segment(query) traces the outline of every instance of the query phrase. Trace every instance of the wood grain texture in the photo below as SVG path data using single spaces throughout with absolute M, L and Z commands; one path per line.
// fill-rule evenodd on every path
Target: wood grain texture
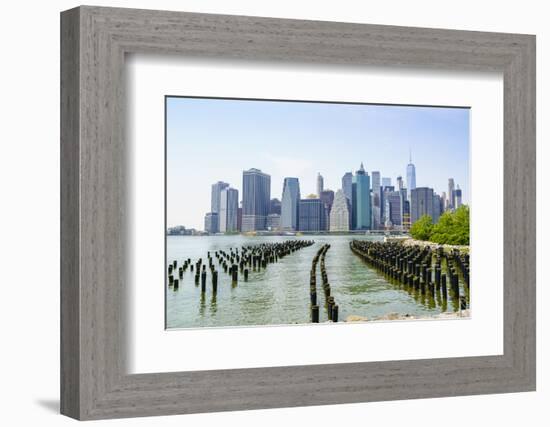
M 76 419 L 93 419 L 252 409 L 535 390 L 535 36 L 416 28 L 125 9 L 82 7 L 62 13 L 62 92 L 61 96 L 62 224 L 62 371 L 61 386 L 62 412 Z M 127 251 L 131 237 L 127 232 L 127 145 L 124 135 L 125 103 L 124 58 L 126 53 L 174 54 L 189 57 L 234 59 L 357 67 L 365 65 L 384 65 L 455 70 L 501 71 L 504 76 L 504 265 L 504 355 L 498 356 L 246 369 L 129 375 L 125 369 L 126 351 L 125 301 L 127 281 Z

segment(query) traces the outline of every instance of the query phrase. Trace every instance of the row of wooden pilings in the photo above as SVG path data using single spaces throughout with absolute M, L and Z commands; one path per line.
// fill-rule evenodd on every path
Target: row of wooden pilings
M 334 296 L 332 296 L 325 265 L 326 252 L 330 249 L 330 244 L 326 244 L 321 247 L 313 258 L 310 274 L 310 290 L 311 312 L 311 319 L 312 323 L 319 323 L 319 308 L 317 294 L 317 265 L 319 262 L 322 284 L 322 289 L 324 294 L 328 320 L 335 322 L 338 322 L 338 318 L 339 308 L 335 301 Z
M 424 247 L 416 246 L 405 246 L 400 243 L 353 240 L 350 244 L 351 250 L 373 268 L 384 274 L 387 278 L 404 286 L 408 289 L 419 291 L 421 295 L 428 295 L 433 298 L 436 292 L 440 292 L 444 302 L 448 300 L 448 289 L 450 298 L 462 309 L 468 308 L 469 291 L 469 256 L 461 253 L 457 250 L 453 250 L 449 253 L 445 252 L 441 246 L 434 250 L 428 246 Z M 464 285 L 464 295 L 460 295 L 459 272 L 463 279 Z M 445 264 L 442 270 L 442 260 Z
M 313 245 L 315 241 L 299 239 L 276 243 L 268 243 L 231 248 L 227 251 L 221 250 L 207 252 L 208 269 L 210 273 L 213 294 L 217 293 L 218 287 L 218 271 L 222 271 L 230 277 L 233 287 L 238 284 L 240 271 L 244 281 L 248 281 L 250 271 L 259 271 L 266 268 L 269 264 L 277 262 L 286 256 L 306 247 Z M 168 286 L 177 292 L 179 286 L 179 282 L 183 280 L 184 273 L 188 270 L 194 273 L 194 280 L 195 286 L 201 286 L 201 293 L 206 293 L 207 273 L 207 267 L 201 257 L 193 264 L 188 257 L 178 269 L 178 260 L 172 261 L 168 266 Z M 216 268 L 215 261 L 217 261 L 219 270 Z M 177 268 L 177 278 L 174 276 Z

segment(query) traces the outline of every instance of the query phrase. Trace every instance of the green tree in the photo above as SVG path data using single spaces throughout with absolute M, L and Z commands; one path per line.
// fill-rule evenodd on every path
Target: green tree
M 433 225 L 431 216 L 427 215 L 423 215 L 412 225 L 410 230 L 412 237 L 418 240 L 429 240 L 432 232 Z
M 427 240 L 435 243 L 457 245 L 469 245 L 469 237 L 470 233 L 469 220 L 469 206 L 463 205 L 453 212 L 449 211 L 442 214 L 436 224 L 432 225 L 430 216 L 425 215 L 415 222 L 411 228 L 411 234 L 415 239 L 422 240 Z

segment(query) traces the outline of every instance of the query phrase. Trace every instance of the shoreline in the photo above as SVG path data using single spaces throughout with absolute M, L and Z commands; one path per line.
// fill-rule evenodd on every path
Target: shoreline
M 369 318 L 364 316 L 354 315 L 349 315 L 345 320 L 346 323 L 371 322 L 382 322 L 399 320 L 397 321 L 420 320 L 440 320 L 463 319 L 471 318 L 470 309 L 460 310 L 462 311 L 450 312 L 444 312 L 432 316 L 420 315 L 414 315 L 394 313 L 389 313 L 385 315 Z

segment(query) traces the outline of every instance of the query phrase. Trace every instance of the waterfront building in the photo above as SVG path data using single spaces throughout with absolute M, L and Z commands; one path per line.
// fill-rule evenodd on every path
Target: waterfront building
M 223 233 L 238 232 L 238 190 L 229 187 L 222 189 L 220 196 L 219 228 L 219 231 Z
M 350 230 L 350 224 L 349 201 L 342 190 L 338 190 L 334 197 L 334 201 L 331 208 L 329 218 L 329 230 L 332 232 L 344 232 Z
M 437 223 L 442 212 L 441 209 L 441 197 L 438 195 L 434 193 L 433 196 L 433 212 L 432 219 L 434 224 Z
M 226 188 L 229 187 L 229 183 L 223 182 L 224 181 L 219 181 L 211 185 L 211 207 L 210 212 L 215 213 L 219 213 L 220 209 L 220 201 L 221 191 Z M 219 223 L 214 227 L 219 231 Z M 219 221 L 219 215 L 216 220 Z
M 433 218 L 433 189 L 425 187 L 419 187 L 411 190 L 411 196 L 410 201 L 411 205 L 411 225 L 415 223 L 418 219 L 424 215 L 428 215 Z
M 281 202 L 280 200 L 276 198 L 272 198 L 270 202 L 270 206 L 269 213 L 272 214 L 281 214 Z
M 373 229 L 381 229 L 381 211 L 382 213 L 381 204 L 381 176 L 379 171 L 374 171 L 371 173 L 372 197 L 371 203 L 372 207 L 373 217 L 372 219 Z
M 350 172 L 346 172 L 342 178 L 342 189 L 344 193 L 344 194 L 351 204 L 352 198 L 352 186 L 353 174 Z
M 329 223 L 330 212 L 334 201 L 335 194 L 334 191 L 330 190 L 323 190 L 320 195 L 320 197 L 319 197 L 322 202 L 324 206 L 325 212 L 325 225 L 328 229 Z
M 219 228 L 218 213 L 214 212 L 209 212 L 205 214 L 204 223 L 204 229 L 206 233 L 213 234 L 219 232 Z
M 325 219 L 325 210 L 322 201 L 317 198 L 309 198 L 307 199 L 300 199 L 298 211 L 299 211 L 299 217 L 298 222 L 300 231 L 317 232 L 326 230 Z
M 391 192 L 395 191 L 395 187 L 390 185 L 389 186 L 385 186 L 381 187 L 380 198 L 380 222 L 382 226 L 384 229 L 384 225 L 386 216 L 386 210 L 385 212 L 386 204 L 385 195 L 387 192 Z
M 407 166 L 406 170 L 407 174 L 407 200 L 411 201 L 411 193 L 416 187 L 416 173 L 415 166 L 412 162 L 412 157 L 410 153 L 409 163 Z
M 301 199 L 300 191 L 299 178 L 287 177 L 284 179 L 282 196 L 281 207 L 281 227 L 283 230 L 292 231 L 298 230 L 298 216 L 300 197 Z
M 448 182 L 448 209 L 453 210 L 454 208 L 455 190 L 455 186 L 454 179 L 449 177 Z
M 281 215 L 279 214 L 274 213 L 270 213 L 267 218 L 267 229 L 270 231 L 279 231 L 281 227 Z
M 372 214 L 370 192 L 370 177 L 365 171 L 365 170 L 362 162 L 359 170 L 358 170 L 353 178 L 352 185 L 352 206 L 353 212 L 352 217 L 354 229 L 359 230 L 368 230 L 372 228 L 371 217 L 372 219 Z
M 462 204 L 462 191 L 458 185 L 456 186 L 454 197 L 454 207 L 455 209 L 459 208 Z
M 385 201 L 385 224 L 389 223 L 392 227 L 402 226 L 402 195 L 401 191 L 385 191 L 384 199 Z
M 271 177 L 260 170 L 255 168 L 243 171 L 243 196 L 242 231 L 246 232 L 266 229 L 266 220 L 269 213 L 270 205 L 270 191 L 271 185 L 270 181 Z
M 321 174 L 319 173 L 318 172 L 317 179 L 317 197 L 320 197 L 324 189 L 324 180 Z
M 242 201 L 240 202 L 241 206 L 238 208 L 237 217 L 237 231 L 241 232 L 242 230 Z

